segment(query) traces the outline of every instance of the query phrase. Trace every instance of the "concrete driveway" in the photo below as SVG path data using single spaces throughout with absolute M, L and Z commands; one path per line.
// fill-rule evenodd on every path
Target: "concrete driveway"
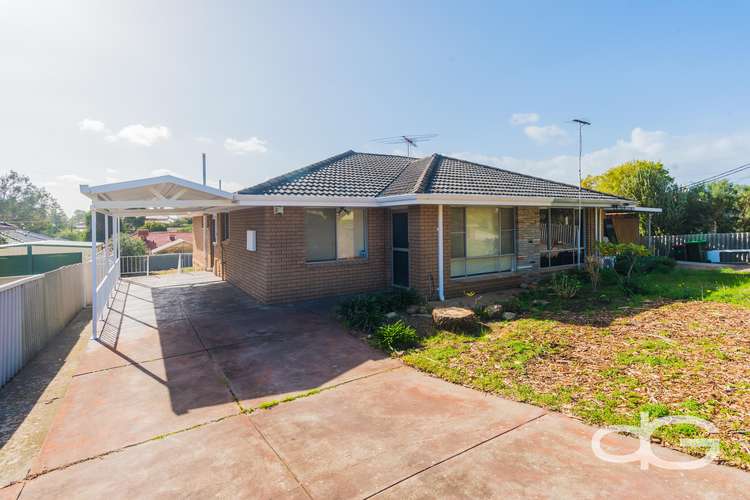
M 311 306 L 265 307 L 205 272 L 122 282 L 100 341 L 89 343 L 28 479 L 0 490 L 0 498 L 151 498 L 155 497 L 306 498 L 429 497 L 578 498 L 674 497 L 739 498 L 750 492 L 750 475 L 739 470 L 713 465 L 696 471 L 640 470 L 637 463 L 615 464 L 602 462 L 591 453 L 590 439 L 594 429 L 569 418 L 447 383 L 407 368 L 351 337 L 335 320 Z M 632 452 L 639 443 L 627 437 L 613 436 L 605 440 L 605 449 L 620 453 Z M 673 451 L 659 450 L 660 455 L 686 459 Z

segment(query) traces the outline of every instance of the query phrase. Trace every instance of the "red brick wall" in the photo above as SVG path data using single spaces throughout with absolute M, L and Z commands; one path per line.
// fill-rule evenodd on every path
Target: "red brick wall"
M 257 207 L 230 212 L 230 240 L 224 243 L 225 255 L 224 274 L 225 278 L 263 303 L 282 303 L 338 295 L 379 290 L 385 288 L 388 282 L 385 274 L 386 256 L 385 247 L 386 209 L 367 209 L 367 231 L 368 257 L 337 260 L 338 261 L 309 263 L 306 258 L 304 207 L 284 207 L 284 214 L 273 214 L 273 207 Z M 257 233 L 257 252 L 246 251 L 246 230 L 255 229 Z

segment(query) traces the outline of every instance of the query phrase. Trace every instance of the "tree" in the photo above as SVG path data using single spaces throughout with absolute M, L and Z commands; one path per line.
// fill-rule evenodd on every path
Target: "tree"
M 705 185 L 705 188 L 707 200 L 706 207 L 710 226 L 708 230 L 714 232 L 734 232 L 737 228 L 740 217 L 741 211 L 739 204 L 740 198 L 740 194 L 736 185 L 726 180 L 722 180 Z
M 29 177 L 11 170 L 8 174 L 0 176 L 0 219 L 30 231 L 52 234 L 66 226 L 67 219 L 56 199 L 45 189 L 35 186 Z
M 653 229 L 656 234 L 670 234 L 684 222 L 682 208 L 685 202 L 684 197 L 674 180 L 662 163 L 642 160 L 636 160 L 616 166 L 597 176 L 587 176 L 583 181 L 583 186 L 588 189 L 592 189 L 634 200 L 643 206 L 658 207 L 663 209 L 662 214 L 653 214 Z M 641 219 L 641 232 L 646 233 L 647 216 L 643 215 Z
M 121 256 L 146 255 L 147 249 L 145 242 L 141 239 L 137 237 L 121 234 L 120 245 Z
M 738 218 L 737 230 L 745 232 L 750 232 L 750 186 L 738 186 L 738 209 L 739 213 Z

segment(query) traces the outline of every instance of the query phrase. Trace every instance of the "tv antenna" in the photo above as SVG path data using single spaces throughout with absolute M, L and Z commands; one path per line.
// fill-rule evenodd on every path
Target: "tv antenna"
M 411 147 L 417 148 L 419 143 L 429 141 L 437 136 L 439 134 L 411 134 L 407 135 L 404 135 L 374 139 L 373 142 L 377 142 L 383 144 L 406 144 L 407 148 L 407 156 L 410 156 Z

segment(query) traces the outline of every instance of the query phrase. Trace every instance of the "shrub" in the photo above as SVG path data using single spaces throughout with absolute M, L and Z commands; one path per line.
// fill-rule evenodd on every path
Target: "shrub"
M 623 275 L 626 283 L 630 283 L 633 271 L 639 258 L 650 255 L 650 251 L 645 246 L 632 243 L 617 244 L 606 242 L 599 242 L 599 249 L 600 253 L 605 256 L 613 256 L 616 258 L 615 269 L 619 274 Z
M 147 255 L 147 248 L 144 241 L 137 237 L 121 234 L 120 243 L 120 251 L 122 256 L 128 256 Z
M 402 350 L 415 345 L 418 343 L 418 337 L 416 331 L 413 327 L 406 325 L 403 321 L 399 321 L 382 325 L 375 331 L 374 340 L 378 346 L 387 351 Z
M 636 265 L 637 272 L 642 273 L 667 273 L 673 270 L 676 265 L 676 261 L 668 257 L 660 256 L 648 256 L 646 257 L 640 257 Z
M 574 297 L 581 287 L 581 283 L 579 279 L 570 274 L 564 273 L 558 273 L 553 276 L 550 285 L 554 293 L 560 298 L 569 299 Z
M 382 301 L 375 295 L 358 295 L 340 303 L 338 307 L 338 314 L 349 327 L 355 329 L 367 332 L 372 332 L 383 322 L 385 313 L 383 309 Z
M 395 288 L 377 295 L 382 304 L 384 312 L 397 311 L 402 311 L 412 305 L 423 305 L 424 301 L 417 291 L 411 288 Z
M 593 291 L 597 291 L 601 278 L 601 259 L 597 256 L 588 256 L 585 261 L 586 269 Z

